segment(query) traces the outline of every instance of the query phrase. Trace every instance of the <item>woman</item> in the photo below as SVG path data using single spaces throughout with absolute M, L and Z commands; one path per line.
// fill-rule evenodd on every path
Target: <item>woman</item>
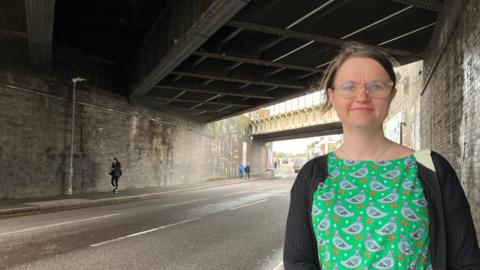
M 121 164 L 116 157 L 115 159 L 114 157 L 111 167 L 111 172 L 110 170 L 111 179 L 111 183 L 113 187 L 113 193 L 115 193 L 115 195 L 118 191 L 118 182 L 119 178 L 122 174 L 122 171 Z
M 291 190 L 291 200 L 287 223 L 284 256 L 285 269 L 438 269 L 480 269 L 480 254 L 469 206 L 456 174 L 448 162 L 437 153 L 428 151 L 417 152 L 385 138 L 382 125 L 388 113 L 390 105 L 396 93 L 396 80 L 392 58 L 369 47 L 356 43 L 350 43 L 330 64 L 321 83 L 322 89 L 327 89 L 325 109 L 334 108 L 342 123 L 344 134 L 344 143 L 335 151 L 312 160 L 303 166 Z

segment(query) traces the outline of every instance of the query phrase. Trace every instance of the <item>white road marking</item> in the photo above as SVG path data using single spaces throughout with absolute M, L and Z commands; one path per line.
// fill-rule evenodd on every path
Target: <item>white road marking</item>
M 185 223 L 197 220 L 201 218 L 202 217 L 197 217 L 195 218 L 194 218 L 182 221 L 167 225 L 159 227 L 144 231 L 132 234 L 117 238 L 98 243 L 90 245 L 90 247 L 95 247 L 103 245 L 114 242 L 133 237 L 137 236 L 156 231 L 162 229 L 166 228 Z
M 225 194 L 221 196 L 225 196 L 236 195 L 246 193 L 254 192 L 254 190 L 246 190 L 248 191 L 243 191 L 231 193 Z
M 64 225 L 80 222 L 88 221 L 93 220 L 110 217 L 114 216 L 119 215 L 119 213 L 115 213 L 115 214 L 106 215 L 104 216 L 100 216 L 89 218 L 77 220 L 70 221 L 53 224 L 42 226 L 26 229 L 15 231 L 3 233 L 0 233 L 0 237 L 3 236 L 18 233 L 30 231 L 47 228 Z
M 266 201 L 269 199 L 266 199 L 262 200 L 246 204 L 239 206 L 229 209 L 231 211 L 236 210 L 241 208 L 250 206 L 255 205 Z
M 284 270 L 284 268 L 283 263 L 281 263 L 272 270 Z

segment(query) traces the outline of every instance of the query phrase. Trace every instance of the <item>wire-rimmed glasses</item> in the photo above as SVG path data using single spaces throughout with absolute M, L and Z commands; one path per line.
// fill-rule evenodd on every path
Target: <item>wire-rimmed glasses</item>
M 393 81 L 373 80 L 365 83 L 360 83 L 353 81 L 340 81 L 334 85 L 334 90 L 341 96 L 345 98 L 352 98 L 356 96 L 361 88 L 364 87 L 369 96 L 373 98 L 385 98 L 389 96 L 393 88 Z

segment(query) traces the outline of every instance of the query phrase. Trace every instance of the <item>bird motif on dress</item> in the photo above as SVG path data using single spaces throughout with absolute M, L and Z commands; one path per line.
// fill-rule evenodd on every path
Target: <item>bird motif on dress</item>
M 406 255 L 412 255 L 414 253 L 409 244 L 406 237 L 402 234 L 400 236 L 400 242 L 398 243 L 398 247 L 401 252 Z
M 318 238 L 317 240 L 317 244 L 320 246 L 324 246 L 327 242 L 323 239 L 322 238 Z
M 391 269 L 394 265 L 395 262 L 393 256 L 393 252 L 390 250 L 385 257 L 384 257 L 377 262 L 372 264 L 376 269 Z
M 415 191 L 419 191 L 419 190 L 415 185 L 413 181 L 409 180 L 408 180 L 404 182 L 403 181 L 402 187 L 407 190 Z
M 395 188 L 391 193 L 382 198 L 377 200 L 378 202 L 385 203 L 392 203 L 396 201 L 399 197 L 398 190 L 398 188 Z
M 428 254 L 428 252 L 429 246 L 426 244 L 425 244 L 421 252 L 422 256 L 426 258 L 427 258 Z
M 329 186 L 323 182 L 321 182 L 320 184 L 319 182 L 318 188 L 321 189 L 325 189 Z
M 398 226 L 396 222 L 396 217 L 394 216 L 393 215 L 390 219 L 390 221 L 379 229 L 375 229 L 375 232 L 380 235 L 390 235 L 394 233 L 397 230 Z
M 346 160 L 342 161 L 344 162 L 344 165 L 351 166 L 356 165 L 360 163 L 360 161 Z
M 369 251 L 372 252 L 376 252 L 384 249 L 385 247 L 378 244 L 373 238 L 371 234 L 372 233 L 367 233 L 366 237 L 366 241 L 364 243 L 365 248 Z
M 362 261 L 359 250 L 355 250 L 357 251 L 349 258 L 341 261 L 341 264 L 348 268 L 354 268 L 359 267 Z
M 334 178 L 340 175 L 340 171 L 337 169 L 333 171 L 328 173 L 328 177 L 330 178 Z
M 387 215 L 387 213 L 385 212 L 380 211 L 377 207 L 372 206 L 372 204 L 373 203 L 369 202 L 369 205 L 366 210 L 367 215 L 371 218 L 378 219 L 376 218 L 381 218 Z
M 429 204 L 428 203 L 424 197 L 421 197 L 421 198 L 414 200 L 412 200 L 413 203 L 421 207 L 425 207 Z
M 330 213 L 327 213 L 319 223 L 317 227 L 320 231 L 324 231 L 328 229 L 330 227 L 331 223 L 330 217 Z
M 335 191 L 334 193 L 335 188 L 333 188 L 328 192 L 324 193 L 317 197 L 318 200 L 325 201 L 332 199 L 335 195 Z
M 328 262 L 330 259 L 330 254 L 328 250 L 326 251 L 325 251 L 323 260 L 324 262 Z
M 362 217 L 360 216 L 358 216 L 356 220 L 352 224 L 345 228 L 342 228 L 342 232 L 343 231 L 346 233 L 354 235 L 359 233 L 363 230 L 364 226 L 362 222 Z
M 353 204 L 359 204 L 364 202 L 366 198 L 365 191 L 366 190 L 360 190 L 362 191 L 358 194 L 354 196 L 349 198 L 345 198 L 345 202 L 346 201 Z
M 348 250 L 352 248 L 352 245 L 349 245 L 345 240 L 340 237 L 337 230 L 334 230 L 334 236 L 332 239 L 333 243 L 335 247 L 341 250 Z
M 405 159 L 404 164 L 411 168 L 415 166 L 416 164 L 414 160 L 410 157 L 409 157 Z
M 388 189 L 390 188 L 386 186 L 381 183 L 378 180 L 377 181 L 375 176 L 372 176 L 372 179 L 369 185 L 372 190 L 378 192 L 380 192 Z
M 419 221 L 420 219 L 420 217 L 416 214 L 415 213 L 410 207 L 406 201 L 404 201 L 403 206 L 401 210 L 401 212 L 402 216 L 411 221 Z
M 365 177 L 368 173 L 369 171 L 367 166 L 366 165 L 362 167 L 363 168 L 358 169 L 355 171 L 351 173 L 349 173 L 349 175 L 356 178 L 360 178 Z
M 346 209 L 343 205 L 341 201 L 337 201 L 337 203 L 334 207 L 334 211 L 338 216 L 343 217 L 350 217 L 354 215 L 355 214 L 351 212 Z
M 320 209 L 314 204 L 313 203 L 312 210 L 312 215 L 315 216 L 321 214 L 323 211 Z
M 423 235 L 424 237 L 425 232 L 425 228 L 422 227 L 416 230 L 417 231 L 412 232 L 409 234 L 414 240 L 418 240 L 422 239 Z
M 395 170 L 392 170 L 384 174 L 379 175 L 383 178 L 392 179 L 399 176 L 401 173 L 402 172 L 398 169 L 393 169 Z
M 407 270 L 416 270 L 417 268 L 417 263 L 418 262 L 414 261 L 408 265 L 406 269 Z
M 344 178 L 343 179 L 340 183 L 341 184 L 339 184 L 342 189 L 347 190 L 352 190 L 358 188 L 358 187 L 354 185 L 349 181 Z
M 374 160 L 376 161 L 372 161 L 377 165 L 382 166 L 386 166 L 391 164 L 391 162 L 386 160 Z

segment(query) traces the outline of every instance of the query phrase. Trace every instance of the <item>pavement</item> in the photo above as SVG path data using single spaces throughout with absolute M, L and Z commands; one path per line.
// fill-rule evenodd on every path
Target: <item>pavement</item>
M 160 187 L 136 189 L 119 189 L 117 194 L 113 194 L 112 191 L 80 194 L 76 194 L 69 196 L 66 195 L 51 197 L 29 199 L 7 200 L 0 201 L 0 218 L 21 215 L 32 214 L 69 209 L 89 207 L 103 205 L 120 203 L 157 198 L 167 194 L 192 191 L 228 185 L 232 185 L 273 177 L 258 177 L 252 176 L 249 180 L 239 179 L 213 180 L 189 184 L 178 185 L 169 187 Z

